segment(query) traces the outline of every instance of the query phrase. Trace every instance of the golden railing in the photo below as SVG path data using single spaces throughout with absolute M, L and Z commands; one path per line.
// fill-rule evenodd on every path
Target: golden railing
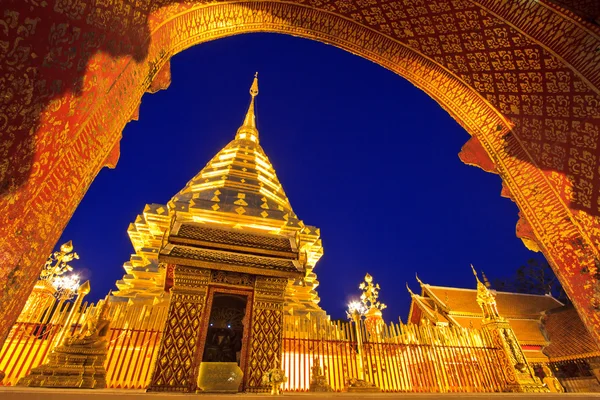
M 309 391 L 313 363 L 318 362 L 333 390 L 346 391 L 349 380 L 363 378 L 386 392 L 502 392 L 507 385 L 500 359 L 503 350 L 496 347 L 485 331 L 455 327 L 405 324 L 382 324 L 369 330 L 363 321 L 357 325 L 342 321 L 333 322 L 326 319 L 286 316 L 284 320 L 283 350 L 281 364 L 288 378 L 284 391 Z M 113 303 L 110 309 L 111 328 L 108 337 L 106 369 L 108 388 L 142 389 L 148 386 L 167 314 L 167 304 L 151 305 L 136 305 L 124 303 Z M 87 303 L 75 310 L 70 302 L 58 301 L 51 298 L 41 301 L 14 325 L 0 353 L 0 367 L 6 374 L 2 384 L 6 386 L 14 385 L 33 368 L 43 363 L 50 350 L 64 338 L 79 331 L 84 325 L 87 315 L 93 315 L 95 306 Z M 359 346 L 357 332 L 362 339 Z
M 22 377 L 28 374 L 30 369 L 42 364 L 51 350 L 64 334 L 63 327 L 69 316 L 70 308 L 72 304 L 63 300 L 57 301 L 52 296 L 43 298 L 31 305 L 19 318 L 12 328 L 3 346 L 0 350 L 0 370 L 5 371 L 5 377 L 1 384 L 8 386 L 14 385 Z M 89 307 L 86 303 L 73 317 L 71 321 L 80 321 Z
M 490 337 L 480 330 L 442 326 L 399 324 L 380 325 L 377 332 L 369 332 L 364 323 L 360 323 L 359 327 L 363 343 L 359 350 L 355 325 L 345 322 L 335 322 L 287 316 L 284 320 L 284 330 L 282 366 L 288 378 L 284 391 L 309 391 L 312 367 L 318 361 L 333 391 L 346 391 L 348 379 L 361 379 L 360 369 L 364 370 L 364 378 L 386 392 L 502 392 L 507 385 L 500 359 L 503 350 L 495 347 Z
M 149 383 L 153 363 L 156 357 L 167 312 L 167 305 L 133 305 L 125 303 L 111 304 L 110 312 L 111 322 L 106 365 L 107 375 L 107 384 L 109 388 L 127 388 L 138 389 L 145 388 Z M 5 343 L 0 351 L 0 368 L 6 375 L 0 385 L 13 386 L 33 368 L 43 363 L 50 350 L 64 338 L 79 331 L 83 326 L 87 315 L 96 306 L 86 303 L 78 310 L 74 310 L 70 325 L 66 331 L 65 324 L 71 311 L 72 303 L 50 299 L 39 303 L 34 311 L 29 310 L 26 320 L 20 320 L 13 326 Z
M 107 371 L 107 387 L 112 388 L 143 389 L 149 385 L 154 361 L 157 355 L 164 324 L 167 314 L 168 306 L 144 305 L 133 305 L 121 304 L 117 307 L 111 307 L 111 330 L 109 336 L 107 359 L 105 366 Z

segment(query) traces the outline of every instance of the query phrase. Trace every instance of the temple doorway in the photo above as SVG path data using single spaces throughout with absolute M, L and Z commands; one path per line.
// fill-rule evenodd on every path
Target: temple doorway
M 204 349 L 202 357 L 202 362 L 235 362 L 242 368 L 242 356 L 245 352 L 246 348 L 246 344 L 244 338 L 244 332 L 248 299 L 245 295 L 215 292 L 213 295 L 205 341 Z

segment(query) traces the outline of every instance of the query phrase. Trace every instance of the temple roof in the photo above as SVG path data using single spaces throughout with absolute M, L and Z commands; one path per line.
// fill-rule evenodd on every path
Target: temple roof
M 269 250 L 284 252 L 294 252 L 293 243 L 289 237 L 284 237 L 269 235 L 262 235 L 244 232 L 238 230 L 226 229 L 215 229 L 202 226 L 195 226 L 187 224 L 181 226 L 178 234 L 182 237 L 218 244 L 223 243 L 248 247 L 254 247 Z
M 551 296 L 514 293 L 495 291 L 496 300 L 499 313 L 504 317 L 539 317 L 541 313 L 564 305 Z M 434 286 L 424 284 L 423 288 L 447 307 L 452 314 L 472 314 L 481 315 L 481 309 L 477 302 L 477 290 Z
M 301 267 L 296 260 L 262 256 L 202 248 L 174 245 L 166 245 L 165 254 L 162 260 L 169 262 L 173 262 L 182 265 L 192 265 L 207 268 L 227 270 L 237 272 L 288 277 L 299 277 L 301 274 Z
M 293 210 L 271 163 L 259 143 L 254 110 L 255 98 L 258 93 L 258 84 L 256 76 L 250 90 L 251 102 L 243 122 L 236 134 L 235 138 L 213 157 L 211 161 L 195 176 L 188 182 L 184 188 L 171 199 L 168 206 L 173 210 L 199 214 L 209 219 L 222 219 L 225 214 L 231 214 L 238 220 L 244 220 L 249 223 L 257 220 L 262 225 L 278 228 L 288 227 L 292 228 L 303 227 Z
M 549 357 L 551 361 L 563 361 L 578 358 L 583 358 L 600 356 L 600 349 L 584 325 L 576 311 L 572 305 L 548 314 L 543 320 L 546 333 L 551 343 L 544 349 L 544 353 Z
M 482 309 L 477 302 L 478 291 L 474 289 L 468 289 L 434 286 L 420 282 L 422 293 L 418 295 L 409 290 L 413 300 L 409 317 L 409 322 L 418 323 L 422 317 L 436 323 L 450 323 L 465 327 L 481 328 L 483 317 Z M 564 306 L 552 296 L 490 291 L 494 296 L 500 317 L 506 318 L 512 327 L 521 345 L 529 345 L 536 346 L 534 350 L 538 352 L 540 348 L 548 344 L 548 340 L 541 331 L 540 320 L 544 313 Z M 533 357 L 529 349 L 526 353 L 528 358 Z

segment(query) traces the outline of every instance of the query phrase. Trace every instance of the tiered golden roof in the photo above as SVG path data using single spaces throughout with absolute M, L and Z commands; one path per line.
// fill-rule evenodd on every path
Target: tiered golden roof
M 130 228 L 129 233 L 136 252 L 129 263 L 124 264 L 127 274 L 117 285 L 120 290 L 114 295 L 143 297 L 142 293 L 134 288 L 149 287 L 147 294 L 155 295 L 156 284 L 164 283 L 164 268 L 160 266 L 156 257 L 165 243 L 161 243 L 167 230 L 180 239 L 188 235 L 196 235 L 187 239 L 200 243 L 204 240 L 215 242 L 224 241 L 233 247 L 238 239 L 245 241 L 242 246 L 253 245 L 269 251 L 268 235 L 287 238 L 299 254 L 300 262 L 293 268 L 302 273 L 303 278 L 290 281 L 286 294 L 286 310 L 290 313 L 324 313 L 318 306 L 319 299 L 315 290 L 318 285 L 313 269 L 323 252 L 318 228 L 305 225 L 295 214 L 271 163 L 259 143 L 259 132 L 256 124 L 255 99 L 258 94 L 258 79 L 256 75 L 250 89 L 251 100 L 243 122 L 237 131 L 234 139 L 213 157 L 203 169 L 190 180 L 182 190 L 172 197 L 167 206 L 149 205 Z M 185 255 L 203 262 L 209 261 L 236 264 L 253 261 L 230 255 L 217 254 L 211 249 L 200 250 Z M 173 248 L 163 250 L 165 256 L 173 256 L 187 250 Z M 272 261 L 273 268 L 289 268 L 279 265 L 281 261 Z M 244 239 L 238 237 L 242 231 L 248 233 Z M 194 232 L 185 232 L 192 229 L 190 224 L 195 224 Z M 150 279 L 146 272 L 155 276 Z M 258 242 L 252 244 L 246 240 Z
M 164 289 L 165 273 L 165 268 L 158 263 L 158 255 L 162 239 L 169 226 L 170 218 L 167 206 L 159 204 L 147 204 L 142 214 L 138 215 L 134 223 L 129 224 L 128 233 L 135 251 L 128 262 L 124 263 L 125 275 L 115 283 L 118 289 L 112 292 L 113 301 L 128 301 L 150 303 L 166 300 L 168 296 Z
M 234 225 L 242 225 L 267 231 L 293 229 L 304 227 L 295 214 L 271 163 L 260 145 L 254 110 L 255 98 L 258 93 L 258 84 L 256 76 L 250 90 L 251 102 L 243 122 L 234 139 L 228 144 L 195 176 L 187 184 L 169 203 L 170 210 L 183 211 L 199 216 L 196 220 Z

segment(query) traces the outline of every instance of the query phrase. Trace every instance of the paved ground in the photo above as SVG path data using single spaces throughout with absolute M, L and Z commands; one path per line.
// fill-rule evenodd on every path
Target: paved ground
M 135 390 L 115 390 L 111 389 L 99 390 L 70 389 L 72 390 L 56 389 L 21 388 L 0 387 L 0 400 L 119 400 L 174 400 L 175 398 L 190 397 L 202 400 L 221 400 L 225 398 L 236 398 L 240 400 L 247 398 L 260 398 L 267 399 L 272 396 L 253 394 L 239 394 L 227 395 L 203 394 L 147 393 Z M 600 393 L 596 394 L 587 393 L 583 394 L 572 393 L 568 394 L 517 394 L 513 393 L 499 394 L 488 393 L 478 394 L 423 394 L 401 393 L 390 394 L 386 393 L 366 394 L 339 393 L 333 394 L 299 393 L 297 394 L 283 394 L 280 398 L 313 398 L 332 398 L 338 400 L 362 400 L 366 398 L 409 400 L 424 400 L 433 399 L 452 400 L 465 399 L 469 400 L 508 399 L 545 399 L 554 400 L 563 398 L 568 400 L 596 398 L 600 399 Z

